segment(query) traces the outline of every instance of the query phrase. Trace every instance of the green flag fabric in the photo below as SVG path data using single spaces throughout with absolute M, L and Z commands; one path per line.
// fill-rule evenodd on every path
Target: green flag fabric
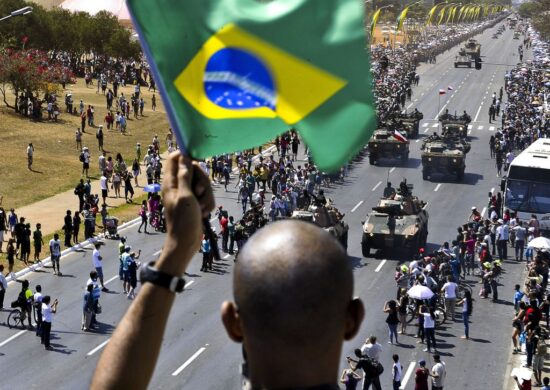
M 370 137 L 376 124 L 369 56 L 365 46 L 363 1 L 357 0 L 326 0 L 322 2 L 303 0 L 260 1 L 256 0 L 128 0 L 127 4 L 166 106 L 168 114 L 182 148 L 194 158 L 204 158 L 260 145 L 292 127 L 299 132 L 310 149 L 316 164 L 324 171 L 335 171 L 360 150 Z

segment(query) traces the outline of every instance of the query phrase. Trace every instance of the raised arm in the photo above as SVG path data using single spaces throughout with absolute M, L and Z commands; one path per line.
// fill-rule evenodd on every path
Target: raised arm
M 170 310 L 176 295 L 167 289 L 146 282 L 142 287 L 140 293 L 120 322 L 99 361 L 91 383 L 91 389 L 146 389 L 154 371 Z M 202 231 L 202 220 L 214 206 L 214 200 L 209 180 L 198 166 L 193 166 L 188 158 L 182 157 L 178 151 L 171 154 L 167 162 L 163 186 L 163 196 L 166 212 L 167 236 L 161 256 L 154 266 L 160 271 L 177 277 L 184 273 L 199 244 Z

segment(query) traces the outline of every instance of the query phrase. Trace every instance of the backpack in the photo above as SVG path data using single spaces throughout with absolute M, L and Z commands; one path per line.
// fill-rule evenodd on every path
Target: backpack
M 85 160 L 84 152 L 83 154 L 82 152 L 79 156 L 79 160 L 80 162 L 84 162 Z

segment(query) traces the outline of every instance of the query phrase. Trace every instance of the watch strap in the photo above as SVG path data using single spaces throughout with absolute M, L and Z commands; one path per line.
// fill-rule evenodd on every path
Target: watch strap
M 142 269 L 140 275 L 140 279 L 142 283 L 148 282 L 153 284 L 159 286 L 166 288 L 171 291 L 175 293 L 179 293 L 183 292 L 185 284 L 185 280 L 181 277 L 170 275 L 159 270 L 155 268 L 155 261 L 146 264 Z

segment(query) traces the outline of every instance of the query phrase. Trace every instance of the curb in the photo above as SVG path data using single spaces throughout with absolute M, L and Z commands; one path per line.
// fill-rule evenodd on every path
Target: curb
M 5 278 L 9 284 L 18 280 L 17 279 L 29 273 L 37 270 L 43 268 L 51 263 L 51 257 L 49 256 L 40 261 L 41 263 L 31 265 L 15 273 L 15 279 L 11 275 Z M 60 258 L 61 258 L 71 253 L 84 248 L 106 237 L 103 233 L 102 233 L 95 237 L 87 240 L 62 251 Z M 119 226 L 118 229 L 122 229 L 133 226 L 142 220 L 138 217 Z

